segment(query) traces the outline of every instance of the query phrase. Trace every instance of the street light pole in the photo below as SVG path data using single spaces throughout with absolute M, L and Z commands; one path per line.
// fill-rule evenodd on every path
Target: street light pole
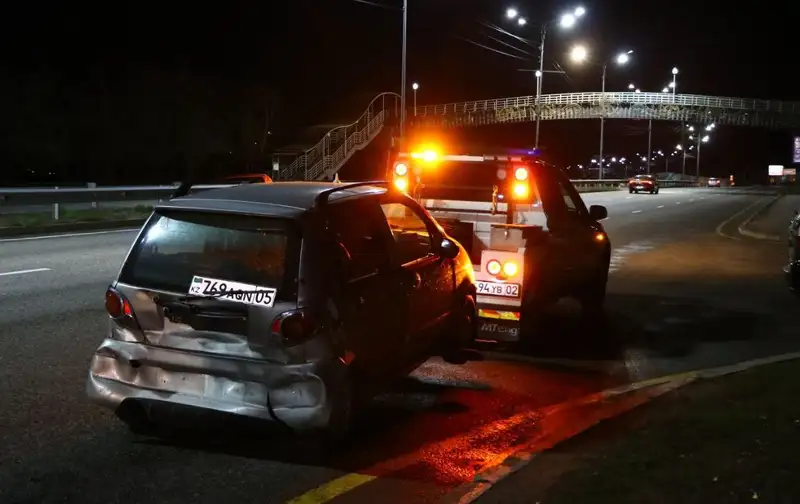
M 701 147 L 702 143 L 703 143 L 701 138 L 699 138 L 697 142 L 697 148 L 696 169 L 696 176 L 699 181 L 700 171 L 700 155 Z
M 603 158 L 604 136 L 604 110 L 601 102 L 600 133 L 599 160 L 599 179 L 603 180 Z M 607 63 L 603 64 L 602 78 L 601 91 L 603 100 L 605 97 L 605 89 L 607 70 Z
M 648 120 L 648 149 L 646 159 L 647 157 L 647 174 L 650 174 L 650 166 L 652 150 L 652 118 Z
M 407 85 L 406 80 L 407 41 L 407 22 L 408 0 L 403 0 L 402 15 L 402 49 L 401 56 L 402 60 L 401 65 L 401 100 L 400 123 L 400 137 L 404 139 L 405 135 L 406 103 L 406 89 Z
M 544 71 L 543 61 L 544 63 L 544 49 L 546 37 L 546 23 L 543 23 L 541 29 L 541 35 L 539 57 L 539 68 L 537 76 L 537 82 L 535 102 L 536 107 L 536 122 L 535 145 L 534 147 L 538 149 L 539 145 L 540 119 L 541 112 L 540 101 Z

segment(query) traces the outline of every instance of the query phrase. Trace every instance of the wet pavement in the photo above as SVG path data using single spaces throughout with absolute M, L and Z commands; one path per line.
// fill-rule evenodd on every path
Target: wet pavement
M 498 349 L 486 353 L 486 360 L 456 367 L 433 359 L 377 399 L 358 421 L 351 447 L 331 458 L 319 458 L 308 446 L 284 433 L 263 433 L 243 424 L 199 419 L 192 423 L 203 428 L 188 439 L 159 441 L 133 437 L 110 413 L 86 404 L 83 388 L 88 360 L 105 331 L 102 296 L 133 238 L 133 233 L 115 233 L 36 240 L 0 241 L 0 273 L 43 269 L 29 274 L 0 276 L 0 444 L 0 503 L 80 502 L 127 503 L 149 501 L 164 503 L 271 502 L 432 502 L 544 433 L 566 431 L 585 414 L 545 421 L 552 408 L 625 383 L 797 349 L 797 324 L 792 317 L 797 301 L 785 288 L 780 271 L 786 248 L 780 244 L 726 238 L 722 234 L 735 232 L 736 222 L 720 223 L 766 196 L 667 190 L 658 195 L 584 194 L 587 204 L 607 204 L 611 216 L 605 224 L 615 251 L 605 324 L 590 324 L 578 315 L 576 306 L 567 300 L 548 312 L 534 344 L 522 354 Z

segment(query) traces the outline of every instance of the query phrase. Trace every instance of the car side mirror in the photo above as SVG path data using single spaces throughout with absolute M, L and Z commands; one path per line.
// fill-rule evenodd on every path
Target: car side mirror
M 591 205 L 589 209 L 589 216 L 592 220 L 597 221 L 603 220 L 608 217 L 608 212 L 606 207 L 601 205 Z
M 454 259 L 459 255 L 460 250 L 457 244 L 453 241 L 444 237 L 440 245 L 440 255 L 445 258 L 450 259 Z

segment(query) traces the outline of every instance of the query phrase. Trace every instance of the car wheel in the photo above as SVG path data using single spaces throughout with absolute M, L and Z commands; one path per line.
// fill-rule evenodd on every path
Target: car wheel
M 634 191 L 632 188 L 629 188 L 629 192 L 631 195 Z
M 579 298 L 584 315 L 592 318 L 602 316 L 604 310 L 604 306 L 608 276 L 609 259 L 607 257 L 600 271 L 597 272 L 595 276 L 585 287 Z
M 469 360 L 464 351 L 473 348 L 477 334 L 477 311 L 474 299 L 471 295 L 466 295 L 461 302 L 461 306 L 449 324 L 444 339 L 444 350 L 442 354 L 443 361 L 453 364 L 463 364 Z
M 658 188 L 655 190 L 655 194 L 658 194 L 659 193 L 659 189 Z
M 346 440 L 351 432 L 355 409 L 355 393 L 352 380 L 348 373 L 342 377 L 338 390 L 332 391 L 331 400 L 331 409 L 327 425 L 315 436 L 311 436 L 319 451 L 319 455 L 323 456 L 337 450 Z

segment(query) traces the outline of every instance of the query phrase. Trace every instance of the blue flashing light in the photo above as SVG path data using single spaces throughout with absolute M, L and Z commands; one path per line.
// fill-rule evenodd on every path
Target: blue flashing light
M 538 156 L 542 153 L 539 149 L 536 148 L 532 149 L 511 149 L 507 152 L 511 155 L 532 156 Z

